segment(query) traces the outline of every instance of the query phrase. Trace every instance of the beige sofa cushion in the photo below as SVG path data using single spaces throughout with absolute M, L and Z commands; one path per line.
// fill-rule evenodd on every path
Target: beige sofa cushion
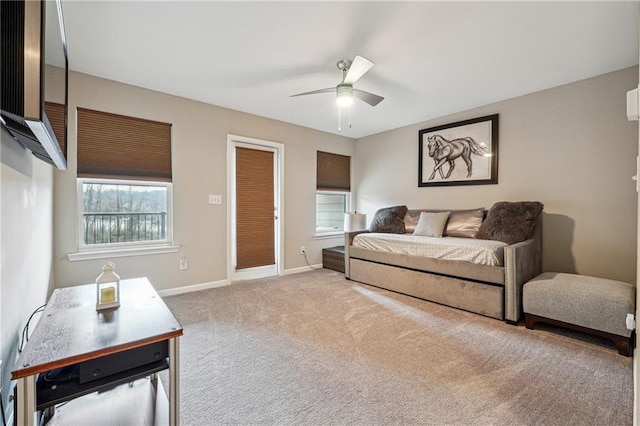
M 449 217 L 449 212 L 441 212 L 437 213 L 421 212 L 420 217 L 413 233 L 414 236 L 420 236 L 442 238 L 445 226 Z
M 413 233 L 415 229 L 422 212 L 435 213 L 449 211 L 449 217 L 444 229 L 443 236 L 447 236 L 469 238 L 475 238 L 485 216 L 485 209 L 481 207 L 476 209 L 460 210 L 426 209 L 414 209 L 408 210 L 404 218 L 405 229 L 407 233 Z
M 477 208 L 479 209 L 451 211 L 447 222 L 444 235 L 454 237 L 475 238 L 483 221 L 485 212 L 484 208 Z

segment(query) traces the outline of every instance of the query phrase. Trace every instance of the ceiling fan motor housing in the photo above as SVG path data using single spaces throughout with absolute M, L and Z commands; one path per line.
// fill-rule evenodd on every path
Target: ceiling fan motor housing
M 346 59 L 337 62 L 337 66 L 339 70 L 343 71 L 343 73 L 347 72 L 349 69 L 352 63 L 352 61 L 348 59 Z

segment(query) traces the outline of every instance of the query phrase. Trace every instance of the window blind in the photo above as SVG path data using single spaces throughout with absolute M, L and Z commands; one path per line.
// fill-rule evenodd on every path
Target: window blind
M 165 181 L 169 183 L 172 179 L 171 160 L 171 124 L 86 109 L 77 108 L 78 177 L 84 177 Z
M 350 191 L 350 156 L 347 156 L 319 151 L 317 151 L 317 190 L 322 191 Z
M 53 130 L 62 150 L 66 158 L 66 144 L 65 135 L 66 125 L 65 127 L 64 105 L 56 103 L 49 102 L 45 102 L 45 112 Z
M 275 252 L 274 213 L 275 200 L 274 195 L 274 152 L 237 147 L 236 152 L 236 230 L 237 262 L 236 269 L 242 269 L 275 264 Z

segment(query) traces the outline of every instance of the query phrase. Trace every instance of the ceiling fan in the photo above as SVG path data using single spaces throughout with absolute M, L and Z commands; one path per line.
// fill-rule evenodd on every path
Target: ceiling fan
M 352 61 L 347 59 L 337 62 L 337 67 L 343 72 L 343 78 L 341 83 L 334 87 L 291 95 L 291 97 L 334 92 L 336 93 L 338 107 L 351 106 L 354 96 L 372 106 L 379 104 L 385 98 L 378 95 L 357 89 L 353 88 L 354 83 L 373 67 L 373 62 L 357 54 Z

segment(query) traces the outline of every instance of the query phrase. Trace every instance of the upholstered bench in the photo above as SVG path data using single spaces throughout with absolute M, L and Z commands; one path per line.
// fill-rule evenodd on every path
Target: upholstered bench
M 545 272 L 523 285 L 523 309 L 525 313 L 525 324 L 528 329 L 533 329 L 535 322 L 543 322 L 599 336 L 611 340 L 616 346 L 620 355 L 631 356 L 633 350 L 632 331 L 626 328 L 626 318 L 628 313 L 635 314 L 635 287 L 628 283 L 600 278 L 563 273 Z

